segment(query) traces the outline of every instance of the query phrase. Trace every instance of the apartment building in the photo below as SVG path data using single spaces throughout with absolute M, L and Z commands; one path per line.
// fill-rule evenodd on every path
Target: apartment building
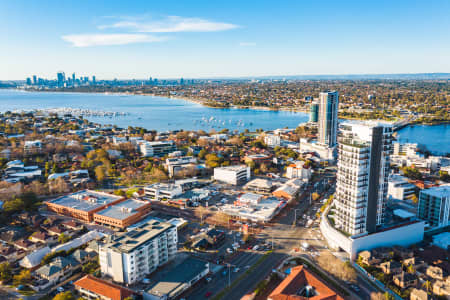
M 280 146 L 281 144 L 281 138 L 279 135 L 269 134 L 264 136 L 264 142 L 267 146 L 272 147 Z
M 387 192 L 388 188 L 389 158 L 391 152 L 392 138 L 392 127 L 387 124 L 372 122 L 367 122 L 363 124 L 342 124 L 338 145 L 337 184 L 335 198 L 336 211 L 335 218 L 335 227 L 351 235 L 356 235 L 375 232 L 378 225 L 384 224 Z
M 191 156 L 183 156 L 179 157 L 170 157 L 166 159 L 166 163 L 165 164 L 170 176 L 171 177 L 172 177 L 180 170 L 184 167 L 191 164 L 195 164 L 197 163 L 197 159 L 195 157 Z
M 330 147 L 335 147 L 337 139 L 338 119 L 338 109 L 339 97 L 338 92 L 334 91 L 332 92 L 321 92 L 319 96 L 319 102 L 318 125 L 318 142 L 323 145 Z
M 246 182 L 250 179 L 250 167 L 243 165 L 233 165 L 235 166 L 220 167 L 214 168 L 214 178 L 215 180 L 234 185 L 244 184 Z
M 158 267 L 164 264 L 174 257 L 177 251 L 177 243 L 178 239 L 176 227 L 170 223 L 160 222 L 155 220 L 151 220 L 123 234 L 111 237 L 107 243 L 99 245 L 99 259 L 102 276 L 110 276 L 116 282 L 131 284 L 141 280 L 146 275 L 151 273 Z
M 446 184 L 441 186 L 427 189 L 421 190 L 419 195 L 418 216 L 419 218 L 427 221 L 431 227 L 442 227 L 450 225 L 450 184 Z
M 154 141 L 150 142 L 148 141 L 144 141 L 140 143 L 139 148 L 143 157 L 151 157 L 155 156 L 160 157 L 164 156 L 172 152 L 177 150 L 177 148 L 174 142 L 175 141 Z

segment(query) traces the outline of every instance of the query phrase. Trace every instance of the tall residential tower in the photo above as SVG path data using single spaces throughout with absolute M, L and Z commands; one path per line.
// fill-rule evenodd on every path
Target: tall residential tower
M 338 92 L 335 91 L 331 92 L 321 92 L 319 97 L 318 134 L 318 142 L 329 147 L 333 147 L 336 145 L 338 124 L 338 107 L 339 99 Z
M 334 219 L 337 228 L 351 235 L 356 235 L 375 232 L 378 226 L 384 224 L 388 184 L 389 162 L 392 140 L 392 125 L 370 122 L 363 124 L 341 124 L 338 148 L 337 181 L 335 197 L 336 213 Z

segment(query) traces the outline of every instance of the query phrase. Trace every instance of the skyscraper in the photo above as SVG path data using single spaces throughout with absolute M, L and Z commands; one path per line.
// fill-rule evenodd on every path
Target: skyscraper
M 389 170 L 389 159 L 391 151 L 392 137 L 392 127 L 387 124 L 370 122 L 363 124 L 343 124 L 340 128 L 340 133 L 338 147 L 337 181 L 335 197 L 335 204 L 336 208 L 334 220 L 337 228 L 351 235 L 355 235 L 375 232 L 378 225 L 384 224 Z
M 37 85 L 37 76 L 35 75 L 33 75 L 33 84 L 36 85 Z
M 72 75 L 72 83 L 76 82 L 75 81 L 76 76 L 74 72 Z
M 57 73 L 57 83 L 59 87 L 63 86 L 66 79 L 65 77 L 65 73 L 61 71 Z
M 310 105 L 310 111 L 309 122 L 313 123 L 317 123 L 318 122 L 319 114 L 319 103 L 317 102 L 312 102 Z
M 320 93 L 319 103 L 318 128 L 318 135 L 319 133 L 318 142 L 321 144 L 326 145 L 329 147 L 334 147 L 336 144 L 337 131 L 338 121 L 338 92 L 335 91 L 331 92 L 324 92 Z

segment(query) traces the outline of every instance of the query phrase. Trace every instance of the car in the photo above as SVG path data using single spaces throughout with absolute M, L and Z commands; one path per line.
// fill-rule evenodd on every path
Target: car
M 236 273 L 240 271 L 240 269 L 241 268 L 237 267 L 232 271 Z
M 212 281 L 212 278 L 211 277 L 207 277 L 206 280 L 207 284 L 208 283 Z
M 358 286 L 354 284 L 350 286 L 352 287 L 351 288 L 356 292 L 360 292 L 360 290 L 359 286 Z
M 232 254 L 233 252 L 234 251 L 230 248 L 227 248 L 226 251 L 227 253 Z
M 209 298 L 212 294 L 212 293 L 213 292 L 209 291 L 205 293 L 205 298 Z
M 246 249 L 251 250 L 252 248 L 252 246 L 248 246 L 248 248 Z
M 260 246 L 256 245 L 252 248 L 252 250 L 256 250 L 255 251 L 259 249 L 259 247 Z
M 20 285 L 16 287 L 16 290 L 20 291 L 24 289 L 26 287 L 24 285 Z
M 64 288 L 60 286 L 60 287 L 57 288 L 57 291 L 60 292 L 64 292 Z

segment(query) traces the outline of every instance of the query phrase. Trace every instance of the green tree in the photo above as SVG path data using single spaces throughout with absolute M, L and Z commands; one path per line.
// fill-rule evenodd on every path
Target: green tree
M 71 237 L 63 233 L 61 233 L 58 237 L 58 242 L 61 244 L 63 244 L 69 241 L 70 241 Z
M 28 270 L 22 270 L 18 275 L 14 275 L 13 279 L 14 285 L 23 285 L 29 283 L 31 279 L 31 272 Z
M 75 298 L 73 294 L 69 291 L 65 291 L 67 292 L 63 292 L 56 295 L 53 299 L 54 300 L 75 300 Z
M 10 265 L 9 262 L 5 262 L 0 264 L 0 280 L 4 282 L 12 279 L 12 270 Z

